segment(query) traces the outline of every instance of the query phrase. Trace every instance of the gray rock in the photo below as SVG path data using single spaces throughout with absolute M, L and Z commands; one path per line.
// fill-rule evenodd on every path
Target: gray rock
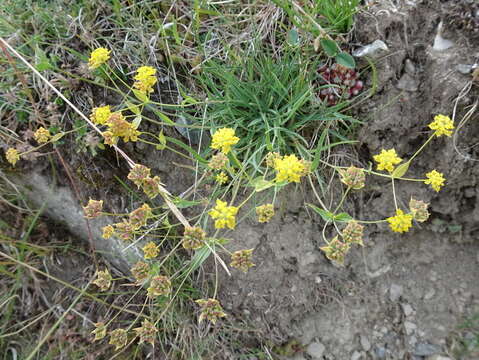
M 371 348 L 371 344 L 369 340 L 365 335 L 361 335 L 360 338 L 360 343 L 364 351 L 369 351 Z
M 401 78 L 396 85 L 398 89 L 403 90 L 410 92 L 415 92 L 418 90 L 419 86 L 419 81 L 408 73 L 405 73 Z
M 390 293 L 389 295 L 390 301 L 394 302 L 398 301 L 403 291 L 403 287 L 397 284 L 395 284 L 393 283 L 390 288 L 389 293 Z
M 411 316 L 414 310 L 411 305 L 406 303 L 402 303 L 401 306 L 403 312 L 406 317 Z
M 437 355 L 438 354 L 430 356 L 429 356 L 424 360 L 453 360 L 452 358 L 445 356 L 441 355 Z
M 375 349 L 376 356 L 380 359 L 385 359 L 386 355 L 386 349 L 383 347 L 379 347 Z
M 363 358 L 362 352 L 361 354 L 359 351 L 354 351 L 351 357 L 351 360 L 359 360 Z
M 306 350 L 306 353 L 312 357 L 314 359 L 321 359 L 325 350 L 325 346 L 321 343 L 317 341 L 316 341 L 309 344 Z
M 429 300 L 433 298 L 436 292 L 435 291 L 432 287 L 424 296 L 425 301 L 426 300 Z
M 417 325 L 409 321 L 405 321 L 404 324 L 405 330 L 407 335 L 412 335 L 415 331 L 417 329 Z
M 433 344 L 424 343 L 421 343 L 417 344 L 414 350 L 413 354 L 419 356 L 430 356 L 438 353 L 441 352 L 441 347 L 437 345 Z

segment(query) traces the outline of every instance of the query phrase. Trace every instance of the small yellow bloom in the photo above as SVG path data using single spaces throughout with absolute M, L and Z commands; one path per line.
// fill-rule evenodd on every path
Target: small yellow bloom
M 93 283 L 94 284 L 100 288 L 100 291 L 105 291 L 109 289 L 113 280 L 110 273 L 108 269 L 107 268 L 103 271 L 99 270 L 96 273 L 97 279 L 94 280 Z
M 95 69 L 97 68 L 104 63 L 109 60 L 111 51 L 106 49 L 106 48 L 101 47 L 96 49 L 91 53 L 89 60 L 89 68 L 91 69 Z
M 91 334 L 95 335 L 93 341 L 97 341 L 103 339 L 106 335 L 107 328 L 103 322 L 97 322 L 99 323 L 94 323 L 95 327 L 95 330 L 92 331 Z
M 221 128 L 215 132 L 212 136 L 212 140 L 211 147 L 213 149 L 219 150 L 225 154 L 229 153 L 231 151 L 231 147 L 237 143 L 240 139 L 235 136 L 235 130 L 230 128 Z
M 412 226 L 413 215 L 409 214 L 404 214 L 403 210 L 397 209 L 396 211 L 396 215 L 392 217 L 390 217 L 386 219 L 389 224 L 392 231 L 401 233 L 409 231 L 409 230 Z
M 20 161 L 20 156 L 18 152 L 15 148 L 10 148 L 6 151 L 6 155 L 5 155 L 8 162 L 14 166 L 19 159 Z
M 276 178 L 276 182 L 281 182 L 285 181 L 292 182 L 300 182 L 300 178 L 305 174 L 306 167 L 303 161 L 299 159 L 293 154 L 280 158 L 275 159 L 274 169 L 277 171 Z
M 258 222 L 263 223 L 269 222 L 274 215 L 275 214 L 274 209 L 274 205 L 272 204 L 265 204 L 260 206 L 256 207 L 256 213 L 258 217 Z
M 428 125 L 431 130 L 435 130 L 435 135 L 439 137 L 440 136 L 445 135 L 449 137 L 452 135 L 452 131 L 454 128 L 453 120 L 450 119 L 450 117 L 443 115 L 438 115 L 434 116 L 434 121 L 432 122 Z
M 154 277 L 153 277 L 150 283 L 150 287 L 147 288 L 147 296 L 151 298 L 153 298 L 157 296 L 167 295 L 171 293 L 171 283 L 170 279 L 166 276 L 160 276 L 162 275 Z
M 233 252 L 231 256 L 231 261 L 230 266 L 231 266 L 240 270 L 244 272 L 245 273 L 247 272 L 249 268 L 255 266 L 255 264 L 251 261 L 253 249 L 248 249 L 244 250 L 241 250 Z
M 424 181 L 425 184 L 429 184 L 436 192 L 439 192 L 441 188 L 444 184 L 445 183 L 445 179 L 442 173 L 435 171 L 437 170 L 432 170 L 432 171 L 426 174 L 427 180 Z
M 34 134 L 34 136 L 35 140 L 39 143 L 44 143 L 48 142 L 51 137 L 50 131 L 44 128 L 45 127 L 40 127 Z
M 103 232 L 102 236 L 104 239 L 108 239 L 112 237 L 114 233 L 114 229 L 112 225 L 108 225 L 102 228 Z
M 158 331 L 155 325 L 149 321 L 145 319 L 142 323 L 142 327 L 135 328 L 133 329 L 140 338 L 139 342 L 140 344 L 146 342 L 151 344 L 152 346 L 154 343 L 156 334 Z
M 216 201 L 216 207 L 210 210 L 208 213 L 215 221 L 215 229 L 221 229 L 227 227 L 230 229 L 234 229 L 236 224 L 235 220 L 235 216 L 239 209 L 233 206 L 227 206 L 227 203 L 218 199 Z
M 137 69 L 137 74 L 134 78 L 136 81 L 133 86 L 134 87 L 143 93 L 147 94 L 153 92 L 153 86 L 157 83 L 157 79 L 155 75 L 157 70 L 149 66 L 143 66 Z
M 199 321 L 200 323 L 205 319 L 215 324 L 218 319 L 222 318 L 227 316 L 218 300 L 210 298 L 208 299 L 200 299 L 195 301 L 200 307 L 200 311 L 201 313 L 199 317 Z
M 93 219 L 98 217 L 102 215 L 103 200 L 97 200 L 89 199 L 89 201 L 87 205 L 83 207 L 84 212 L 85 214 L 85 218 L 89 219 Z
M 128 122 L 121 113 L 115 113 L 110 116 L 108 121 L 106 124 L 109 128 L 109 130 L 114 138 L 122 137 L 124 142 L 130 141 L 135 142 L 138 140 L 138 137 L 141 133 L 135 128 L 133 124 Z M 105 136 L 105 132 L 103 135 Z
M 119 328 L 115 330 L 110 333 L 110 339 L 109 344 L 115 346 L 115 351 L 116 351 L 126 346 L 128 341 L 127 331 L 124 329 Z
M 142 249 L 144 253 L 144 258 L 147 259 L 153 259 L 157 257 L 159 253 L 159 249 L 157 245 L 153 242 L 148 242 Z
M 215 177 L 216 182 L 220 184 L 221 185 L 225 184 L 228 180 L 228 177 L 226 173 L 222 171 Z
M 204 244 L 204 243 L 206 236 L 206 232 L 200 228 L 198 227 L 186 227 L 184 232 L 184 236 L 182 242 L 182 246 L 186 249 L 190 249 L 195 250 L 201 248 Z
M 94 108 L 90 116 L 90 120 L 94 123 L 98 125 L 105 125 L 108 121 L 112 113 L 109 105 L 105 105 L 107 106 L 98 107 Z
M 373 156 L 374 160 L 378 163 L 377 168 L 377 170 L 386 170 L 391 173 L 394 171 L 394 167 L 402 161 L 402 159 L 397 156 L 395 149 L 386 150 L 382 149 L 380 154 Z

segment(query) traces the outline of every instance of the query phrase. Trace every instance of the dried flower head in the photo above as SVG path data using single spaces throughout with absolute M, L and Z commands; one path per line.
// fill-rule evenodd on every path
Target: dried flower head
M 206 236 L 206 232 L 202 229 L 198 227 L 186 227 L 184 233 L 183 239 L 182 241 L 182 245 L 185 249 L 189 249 L 194 250 L 201 248 L 204 244 L 204 243 Z
M 212 136 L 212 140 L 211 147 L 213 149 L 219 150 L 223 153 L 226 154 L 231 151 L 231 147 L 237 143 L 240 139 L 235 136 L 235 130 L 231 128 L 221 128 L 215 132 Z
M 430 214 L 429 213 L 427 209 L 428 208 L 428 204 L 422 201 L 416 200 L 412 198 L 411 199 L 409 205 L 411 213 L 412 214 L 414 219 L 419 222 L 424 222 L 428 219 Z
M 14 166 L 19 159 L 20 161 L 20 156 L 18 152 L 15 148 L 9 148 L 6 152 L 6 158 L 8 162 Z
M 97 341 L 102 339 L 106 336 L 107 328 L 103 322 L 98 322 L 94 324 L 95 328 L 91 333 L 92 334 L 95 336 L 93 340 L 93 341 Z
M 127 345 L 127 331 L 124 329 L 116 329 L 110 333 L 110 339 L 109 344 L 115 346 L 115 351 L 120 349 Z
M 213 156 L 212 157 L 208 164 L 209 167 L 214 170 L 219 170 L 225 167 L 228 163 L 228 161 L 229 161 L 227 156 L 221 152 L 219 153 L 218 153 Z
M 100 134 L 102 135 L 104 144 L 111 146 L 116 145 L 118 142 L 118 137 L 115 137 L 111 131 L 105 131 Z
M 142 326 L 137 328 L 132 329 L 136 332 L 140 339 L 139 342 L 140 344 L 146 342 L 151 344 L 152 345 L 154 344 L 155 336 L 158 331 L 153 323 L 152 323 L 146 319 L 142 321 Z
M 104 271 L 98 270 L 96 273 L 97 278 L 92 283 L 99 287 L 101 291 L 107 291 L 110 287 L 112 282 L 112 278 L 110 273 L 108 269 L 106 267 Z
M 149 66 L 142 66 L 137 69 L 137 73 L 134 79 L 136 80 L 133 87 L 137 89 L 141 92 L 147 94 L 153 92 L 153 86 L 157 83 L 156 73 L 156 69 Z
M 397 209 L 396 211 L 396 215 L 388 218 L 386 219 L 389 224 L 392 231 L 395 232 L 403 233 L 409 231 L 409 230 L 412 226 L 412 222 L 413 216 L 410 214 L 404 214 L 403 210 Z
M 359 168 L 351 166 L 345 170 L 340 168 L 339 172 L 341 176 L 341 182 L 351 188 L 355 190 L 359 190 L 365 186 L 365 176 L 364 169 Z
M 104 239 L 108 239 L 112 237 L 114 233 L 114 229 L 112 225 L 107 225 L 102 228 L 103 233 L 102 236 Z
M 306 167 L 303 161 L 299 159 L 293 154 L 275 160 L 274 168 L 277 172 L 276 177 L 276 182 L 281 182 L 285 181 L 292 182 L 300 182 L 300 178 L 305 174 Z
M 151 177 L 147 177 L 143 182 L 142 184 L 142 188 L 144 192 L 151 200 L 160 194 L 160 176 L 156 176 L 152 178 Z
M 130 141 L 135 142 L 138 140 L 138 136 L 141 134 L 135 127 L 132 123 L 129 123 L 121 113 L 117 112 L 112 114 L 109 118 L 106 124 L 108 126 L 109 130 L 114 138 L 122 138 L 125 143 Z
M 139 208 L 133 211 L 129 214 L 129 220 L 132 225 L 136 229 L 146 225 L 147 224 L 147 220 L 152 216 L 152 211 L 151 207 L 147 204 L 145 203 Z
M 224 171 L 221 171 L 215 178 L 216 182 L 221 185 L 222 185 L 228 182 L 228 178 L 229 179 L 227 175 Z
M 35 140 L 39 143 L 45 143 L 49 141 L 52 136 L 49 131 L 43 127 L 41 127 L 37 129 L 37 130 L 34 134 L 34 136 Z
M 252 261 L 251 262 L 253 249 L 249 249 L 245 250 L 241 250 L 233 252 L 231 256 L 231 261 L 230 266 L 231 266 L 240 270 L 244 272 L 245 273 L 247 272 L 249 268 L 255 266 L 255 265 Z
M 162 275 L 153 277 L 147 290 L 148 294 L 148 297 L 153 298 L 157 296 L 166 295 L 170 294 L 171 292 L 171 283 L 170 279 L 166 276 L 160 276 Z
M 395 149 L 386 150 L 382 149 L 380 154 L 373 156 L 374 160 L 378 163 L 377 168 L 377 170 L 386 170 L 391 173 L 393 172 L 396 165 L 400 163 L 403 160 L 397 156 Z
M 363 241 L 363 236 L 364 226 L 360 224 L 353 220 L 348 222 L 347 226 L 344 228 L 342 232 L 342 236 L 344 240 L 344 242 L 349 243 L 357 244 L 361 246 L 364 246 Z
M 148 278 L 150 270 L 150 266 L 146 263 L 141 261 L 139 261 L 131 268 L 131 272 L 135 279 L 137 284 L 141 283 Z
M 432 171 L 426 174 L 427 179 L 423 182 L 426 184 L 429 184 L 436 192 L 440 191 L 445 182 L 445 178 L 444 178 L 443 174 L 435 170 L 432 170 Z
M 320 248 L 325 254 L 327 258 L 340 264 L 344 263 L 345 256 L 349 250 L 350 246 L 348 243 L 343 242 L 339 240 L 338 236 L 336 236 L 327 244 L 329 245 Z
M 221 318 L 226 317 L 226 314 L 220 304 L 218 300 L 210 298 L 211 299 L 200 299 L 195 301 L 200 307 L 200 311 L 201 313 L 199 317 L 199 321 L 200 323 L 205 319 L 215 324 L 218 319 Z
M 157 257 L 160 251 L 158 247 L 155 243 L 150 241 L 150 242 L 147 243 L 142 249 L 144 253 L 144 258 L 147 259 L 153 259 Z
M 227 227 L 234 230 L 236 223 L 235 217 L 238 212 L 239 208 L 232 206 L 227 206 L 227 203 L 218 199 L 216 201 L 216 206 L 207 213 L 215 220 L 215 229 L 221 229 Z
M 434 121 L 432 122 L 428 125 L 430 129 L 435 131 L 434 135 L 438 137 L 444 135 L 445 135 L 449 137 L 452 135 L 452 130 L 454 129 L 454 125 L 453 120 L 451 120 L 449 116 L 441 115 L 439 114 L 434 117 Z
M 91 69 L 95 69 L 102 65 L 104 63 L 109 60 L 111 51 L 106 49 L 107 48 L 100 47 L 91 52 L 89 60 L 89 68 Z
M 274 205 L 272 204 L 265 204 L 260 206 L 256 207 L 256 213 L 258 217 L 258 222 L 263 223 L 269 222 L 274 215 L 275 214 L 274 209 Z
M 115 228 L 115 232 L 118 236 L 120 238 L 125 241 L 128 241 L 132 239 L 135 229 L 132 224 L 128 221 L 126 220 L 121 221 L 123 222 L 113 224 L 114 228 Z
M 105 125 L 108 121 L 112 113 L 109 105 L 105 105 L 107 106 L 98 107 L 94 108 L 90 116 L 90 120 L 95 124 L 100 125 Z
M 146 179 L 150 177 L 150 172 L 151 170 L 147 167 L 143 165 L 139 164 L 135 164 L 128 174 L 128 179 L 132 181 L 139 188 L 143 183 Z
M 277 152 L 268 152 L 265 159 L 267 168 L 268 167 L 273 168 L 275 167 L 276 160 L 277 160 L 281 159 L 281 155 Z
M 89 199 L 89 201 L 87 205 L 83 207 L 84 212 L 85 214 L 85 218 L 89 219 L 93 219 L 102 215 L 102 212 L 103 200 L 98 200 L 100 201 Z

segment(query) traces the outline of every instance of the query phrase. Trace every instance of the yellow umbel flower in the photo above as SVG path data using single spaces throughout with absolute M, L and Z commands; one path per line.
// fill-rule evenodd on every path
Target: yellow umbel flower
M 20 161 L 20 156 L 18 152 L 15 148 L 9 148 L 6 152 L 5 156 L 6 156 L 7 161 L 14 166 L 19 159 Z
M 224 184 L 228 181 L 228 177 L 226 173 L 222 171 L 215 177 L 216 182 L 220 184 L 220 185 Z
M 443 174 L 435 170 L 432 170 L 432 171 L 426 174 L 427 180 L 424 181 L 425 184 L 429 184 L 436 192 L 439 192 L 445 181 Z
M 113 226 L 109 225 L 102 227 L 103 234 L 102 232 L 102 238 L 107 239 L 111 238 L 114 234 L 114 230 Z
M 105 48 L 101 47 L 96 49 L 91 53 L 89 60 L 89 68 L 91 69 L 95 69 L 97 68 L 104 63 L 109 60 L 111 51 Z
M 235 216 L 239 209 L 233 206 L 227 206 L 227 203 L 218 199 L 216 201 L 216 207 L 210 210 L 208 213 L 215 221 L 215 229 L 221 229 L 227 227 L 230 229 L 234 229 L 236 224 L 235 220 Z
M 149 66 L 142 66 L 137 69 L 137 74 L 134 78 L 136 81 L 133 86 L 141 92 L 147 94 L 153 92 L 153 86 L 157 83 L 157 79 L 155 75 L 157 70 Z
M 401 233 L 406 232 L 412 227 L 412 223 L 413 215 L 409 214 L 404 214 L 403 210 L 397 209 L 396 211 L 396 215 L 392 217 L 390 217 L 386 219 L 389 224 L 392 231 Z
M 260 206 L 256 207 L 256 213 L 258 217 L 258 221 L 261 223 L 265 223 L 269 222 L 274 215 L 275 214 L 274 209 L 274 205 L 272 204 L 265 204 Z
M 305 174 L 306 168 L 304 162 L 296 157 L 294 154 L 275 159 L 274 169 L 277 171 L 276 178 L 276 182 L 281 182 L 285 181 L 292 182 L 300 182 L 300 178 Z
M 378 163 L 377 168 L 377 170 L 386 170 L 391 173 L 394 171 L 394 167 L 402 161 L 402 159 L 397 156 L 395 149 L 386 150 L 382 149 L 380 154 L 373 156 L 374 160 Z
M 112 113 L 109 105 L 105 105 L 107 106 L 98 107 L 93 109 L 92 113 L 90 116 L 90 120 L 94 123 L 98 125 L 103 125 L 107 123 Z
M 212 141 L 211 146 L 212 149 L 220 150 L 222 153 L 226 154 L 230 152 L 232 146 L 236 144 L 240 139 L 235 136 L 235 130 L 231 128 L 221 128 L 214 133 L 212 137 Z
M 159 249 L 157 245 L 153 242 L 148 242 L 142 249 L 144 253 L 144 258 L 147 259 L 153 259 L 157 257 L 159 253 Z
M 34 134 L 34 136 L 35 140 L 39 143 L 44 143 L 48 142 L 51 137 L 50 131 L 44 128 L 45 127 L 40 127 Z
M 138 140 L 138 137 L 141 133 L 135 128 L 133 124 L 128 122 L 121 113 L 113 113 L 110 117 L 107 123 L 110 132 L 114 143 L 116 143 L 115 139 L 122 137 L 124 142 L 130 141 L 135 142 Z M 105 136 L 108 131 L 102 134 Z
M 439 114 L 434 117 L 434 121 L 432 122 L 428 125 L 431 130 L 435 130 L 434 136 L 435 135 L 439 137 L 440 136 L 445 135 L 449 137 L 452 135 L 452 131 L 454 128 L 453 120 L 450 119 L 450 117 L 443 115 Z

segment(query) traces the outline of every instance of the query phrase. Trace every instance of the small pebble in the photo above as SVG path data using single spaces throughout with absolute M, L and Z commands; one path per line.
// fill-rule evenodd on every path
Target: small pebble
M 394 302 L 398 301 L 400 297 L 402 294 L 403 290 L 402 286 L 401 286 L 397 284 L 392 284 L 389 290 L 390 294 L 389 295 L 390 301 Z
M 406 317 L 410 316 L 413 312 L 414 310 L 411 305 L 406 303 L 402 303 L 401 306 L 402 309 L 404 314 Z

